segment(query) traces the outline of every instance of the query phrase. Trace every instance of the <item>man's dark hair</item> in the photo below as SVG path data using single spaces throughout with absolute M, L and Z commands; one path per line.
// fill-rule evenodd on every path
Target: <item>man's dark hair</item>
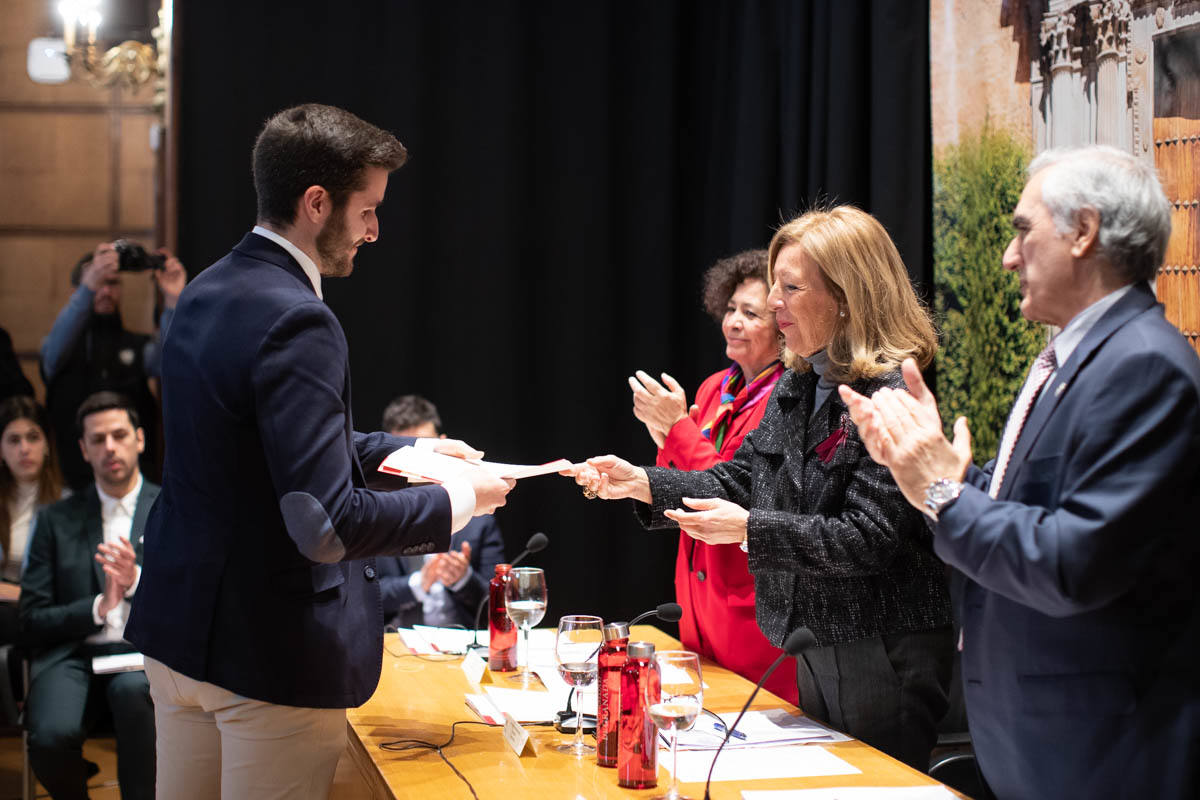
M 404 395 L 393 400 L 386 408 L 383 416 L 382 429 L 387 432 L 411 428 L 430 421 L 439 435 L 442 431 L 442 423 L 436 407 L 432 402 L 418 395 Z
M 747 251 L 719 260 L 704 274 L 703 297 L 705 310 L 719 323 L 723 320 L 729 300 L 739 285 L 747 280 L 754 279 L 760 280 L 770 288 L 767 276 L 768 252 L 764 249 Z
M 269 119 L 256 140 L 253 155 L 253 174 L 256 193 L 258 220 L 280 225 L 289 225 L 294 222 L 297 202 L 310 186 L 319 185 L 330 193 L 335 208 L 340 208 L 350 193 L 365 186 L 365 168 L 372 166 L 395 170 L 405 162 L 407 155 L 405 148 L 394 136 L 339 108 L 317 104 L 305 104 L 281 111 Z
M 112 391 L 104 390 L 92 394 L 85 399 L 78 409 L 76 417 L 76 430 L 81 439 L 84 434 L 84 420 L 92 414 L 115 409 L 127 411 L 132 427 L 136 431 L 140 426 L 139 416 L 135 406 L 129 398 L 122 394 Z

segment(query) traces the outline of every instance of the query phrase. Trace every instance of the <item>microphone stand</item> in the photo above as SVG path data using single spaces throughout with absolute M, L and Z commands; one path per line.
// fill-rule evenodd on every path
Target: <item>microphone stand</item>
M 767 669 L 760 679 L 732 725 L 728 726 L 723 740 L 715 754 L 706 780 L 704 800 L 710 800 L 710 786 L 715 765 L 717 759 L 758 692 L 765 682 L 786 657 L 799 655 L 805 650 L 815 644 L 815 638 L 811 631 L 804 626 L 793 631 L 784 642 L 783 651 Z

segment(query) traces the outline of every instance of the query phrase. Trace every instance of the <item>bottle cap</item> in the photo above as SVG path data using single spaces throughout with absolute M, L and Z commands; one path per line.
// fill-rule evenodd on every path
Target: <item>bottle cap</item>
M 605 625 L 603 633 L 605 642 L 628 638 L 629 636 L 629 625 L 625 622 L 613 622 Z
M 631 659 L 647 659 L 652 658 L 655 652 L 655 645 L 650 642 L 640 641 L 638 642 L 632 642 L 628 645 L 627 652 L 627 657 Z
M 502 575 L 509 574 L 512 568 L 511 564 L 505 563 L 500 563 L 495 565 L 494 572 L 495 575 Z

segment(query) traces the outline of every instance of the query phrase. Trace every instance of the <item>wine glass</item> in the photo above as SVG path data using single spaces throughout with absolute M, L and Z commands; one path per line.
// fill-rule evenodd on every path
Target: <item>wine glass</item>
M 556 749 L 579 757 L 595 752 L 595 747 L 585 744 L 583 737 L 582 715 L 579 689 L 594 684 L 598 675 L 598 652 L 603 641 L 603 622 L 600 617 L 587 615 L 569 615 L 561 618 L 557 630 L 555 645 L 555 655 L 560 675 L 565 682 L 576 689 L 576 732 L 572 742 L 559 745 Z
M 505 590 L 506 613 L 523 632 L 524 646 L 524 667 L 518 651 L 518 674 L 509 676 L 509 680 L 520 681 L 527 687 L 530 681 L 530 629 L 543 619 L 547 605 L 547 591 L 544 572 L 542 568 L 520 567 L 512 569 Z
M 679 732 L 689 730 L 702 709 L 703 701 L 703 682 L 699 657 L 696 653 L 685 651 L 661 651 L 654 655 L 660 673 L 659 690 L 656 696 L 650 694 L 654 688 L 647 681 L 645 701 L 647 712 L 659 730 L 669 733 L 671 749 L 671 784 L 667 793 L 652 800 L 687 800 L 678 793 L 677 760 L 677 741 Z

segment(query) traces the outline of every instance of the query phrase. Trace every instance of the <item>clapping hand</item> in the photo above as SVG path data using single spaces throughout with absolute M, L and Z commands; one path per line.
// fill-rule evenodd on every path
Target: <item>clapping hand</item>
M 449 587 L 461 581 L 463 575 L 467 575 L 467 570 L 470 565 L 470 542 L 463 542 L 461 551 L 451 551 L 447 553 L 439 553 L 429 560 L 437 576 L 437 580 L 445 587 Z
M 102 599 L 98 611 L 102 618 L 123 600 L 125 595 L 134 585 L 137 575 L 136 555 L 128 539 L 122 537 L 116 542 L 111 544 L 105 543 L 98 545 L 95 560 L 102 565 L 106 578 Z
M 661 448 L 665 441 L 665 437 L 676 423 L 688 415 L 686 395 L 682 387 L 672 376 L 662 372 L 662 377 L 665 387 L 644 371 L 639 370 L 627 380 L 633 393 L 633 409 L 635 417 L 644 423 L 656 445 Z
M 888 467 L 907 500 L 920 511 L 929 513 L 924 505 L 925 491 L 934 481 L 944 478 L 961 481 L 971 460 L 970 434 L 966 418 L 961 416 L 955 422 L 953 443 L 946 439 L 935 398 L 926 385 L 914 360 L 909 357 L 901 367 L 908 391 L 883 388 L 868 398 L 843 385 L 838 390 L 849 411 L 868 452 L 876 462 Z

